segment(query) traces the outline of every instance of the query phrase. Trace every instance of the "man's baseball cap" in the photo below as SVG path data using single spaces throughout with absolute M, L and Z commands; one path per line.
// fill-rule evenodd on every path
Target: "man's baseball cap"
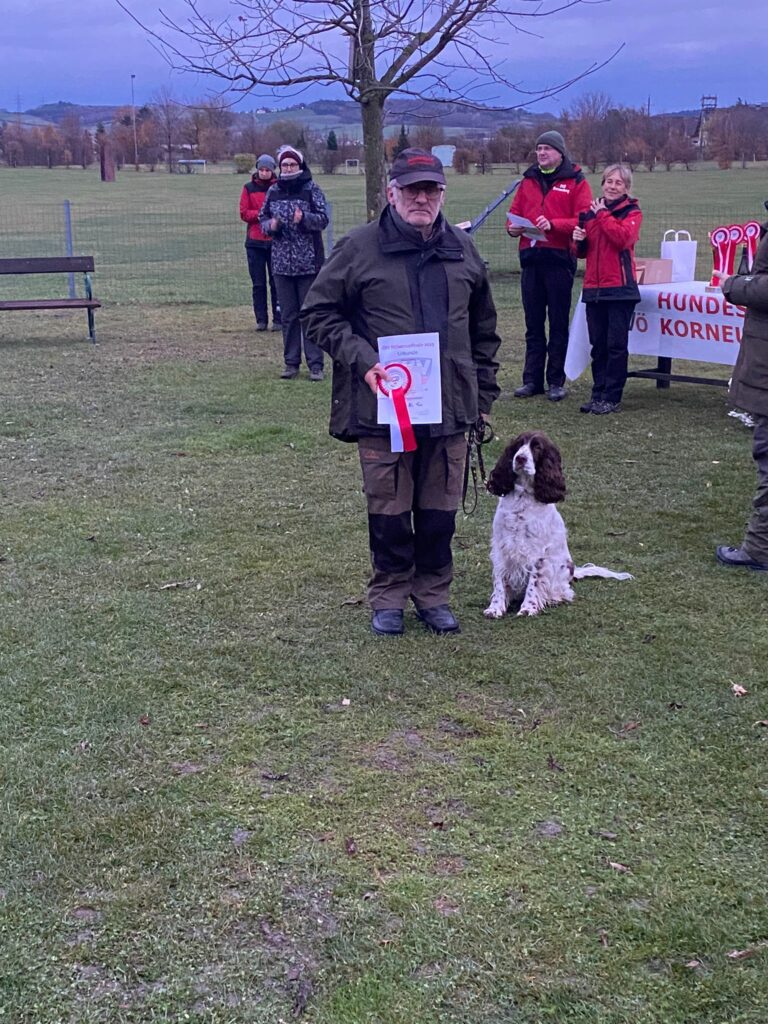
M 445 186 L 446 181 L 442 162 L 437 157 L 425 150 L 416 148 L 407 148 L 397 155 L 392 165 L 389 176 L 390 183 L 400 186 L 406 186 L 421 182 L 434 182 Z

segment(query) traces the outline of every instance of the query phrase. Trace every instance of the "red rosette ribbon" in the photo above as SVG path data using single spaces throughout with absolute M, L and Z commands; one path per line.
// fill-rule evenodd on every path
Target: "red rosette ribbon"
M 401 363 L 389 363 L 384 368 L 389 377 L 388 388 L 379 378 L 378 383 L 379 390 L 387 397 L 391 398 L 395 411 L 396 423 L 390 425 L 392 450 L 410 452 L 416 450 L 417 444 L 406 400 L 406 395 L 412 384 L 412 377 L 410 371 L 406 365 Z

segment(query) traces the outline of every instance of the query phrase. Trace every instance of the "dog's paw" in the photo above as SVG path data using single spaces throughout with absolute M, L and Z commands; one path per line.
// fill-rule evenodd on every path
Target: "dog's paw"
M 484 610 L 484 616 L 488 618 L 500 618 L 504 616 L 506 609 L 502 606 L 492 604 Z
M 537 615 L 542 610 L 540 606 L 531 602 L 530 604 L 523 604 L 517 614 L 518 617 L 533 616 Z

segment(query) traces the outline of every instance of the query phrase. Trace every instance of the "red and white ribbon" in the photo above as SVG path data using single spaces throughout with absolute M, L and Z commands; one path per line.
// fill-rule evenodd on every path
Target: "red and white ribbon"
M 391 448 L 393 452 L 410 452 L 415 450 L 417 445 L 406 400 L 406 395 L 412 384 L 412 377 L 407 365 L 400 363 L 389 363 L 384 368 L 389 376 L 388 387 L 379 378 L 378 385 L 381 392 L 392 401 L 395 413 L 396 422 L 390 425 Z

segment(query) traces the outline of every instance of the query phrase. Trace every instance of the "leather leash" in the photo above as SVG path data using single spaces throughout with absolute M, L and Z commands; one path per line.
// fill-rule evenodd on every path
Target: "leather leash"
M 484 486 L 487 482 L 482 451 L 482 447 L 494 439 L 494 433 L 491 424 L 481 416 L 474 425 L 470 427 L 467 436 L 467 450 L 465 462 L 462 498 L 462 508 L 465 515 L 472 515 L 478 506 L 478 472 Z M 473 500 L 470 508 L 467 505 L 470 473 L 472 478 Z

